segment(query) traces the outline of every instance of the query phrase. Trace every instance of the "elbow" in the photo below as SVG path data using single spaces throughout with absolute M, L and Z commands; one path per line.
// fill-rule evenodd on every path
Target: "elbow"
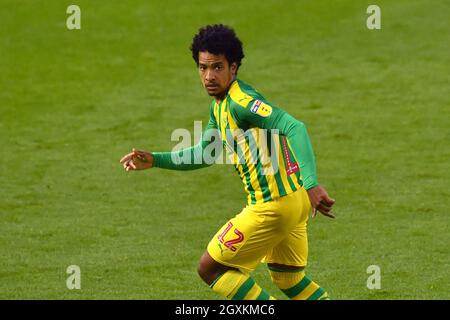
M 294 132 L 300 132 L 302 133 L 306 131 L 306 127 L 304 123 L 302 121 L 295 119 L 295 120 L 292 125 L 291 130 Z

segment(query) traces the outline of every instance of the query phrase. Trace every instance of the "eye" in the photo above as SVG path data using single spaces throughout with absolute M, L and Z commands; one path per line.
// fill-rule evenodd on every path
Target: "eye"
M 218 66 L 216 66 L 215 69 L 217 71 L 219 71 L 223 69 L 224 68 L 220 65 Z

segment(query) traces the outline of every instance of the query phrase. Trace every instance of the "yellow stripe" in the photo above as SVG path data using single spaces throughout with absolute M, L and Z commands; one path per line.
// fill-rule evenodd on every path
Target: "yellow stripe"
M 215 102 L 213 109 L 213 113 L 216 120 L 217 125 L 219 123 L 218 114 L 218 104 Z
M 255 192 L 256 203 L 264 203 L 262 191 L 259 183 L 256 166 L 255 165 L 252 159 L 252 158 L 249 146 L 246 143 L 245 148 L 244 155 L 246 163 L 247 166 L 249 170 L 251 183 L 253 188 Z
M 234 160 L 236 160 L 237 165 L 243 184 L 244 182 L 245 190 L 248 194 L 248 203 L 251 203 L 251 197 L 250 193 L 248 189 L 247 181 L 243 171 L 243 168 L 241 164 L 239 164 L 239 159 L 238 154 L 234 153 Z M 245 157 L 245 153 L 246 145 L 244 137 L 236 139 L 238 140 L 237 146 L 238 145 L 241 150 L 244 157 L 244 159 L 247 163 L 247 166 L 249 166 L 248 161 L 246 155 Z M 236 123 L 230 113 L 228 113 L 228 121 L 230 129 L 236 132 L 235 130 L 239 130 L 239 129 Z M 257 187 L 255 184 L 251 175 L 250 176 L 250 181 L 252 186 L 255 191 L 255 197 L 257 201 L 258 199 L 256 190 L 260 189 L 258 180 L 257 182 Z M 262 192 L 260 196 L 262 199 Z M 250 167 L 249 167 L 249 171 L 251 172 Z M 256 179 L 257 181 L 257 176 Z
M 232 86 L 231 86 L 229 91 L 229 95 L 233 101 L 245 108 L 248 106 L 248 105 L 254 98 L 251 96 L 242 91 L 237 81 L 235 81 Z
M 289 142 L 289 140 L 286 136 L 286 142 L 287 140 L 288 147 L 292 154 L 294 158 L 294 161 L 297 162 L 298 165 L 300 165 L 300 164 L 296 158 L 295 154 Z
M 248 193 L 247 197 L 248 199 L 248 203 L 251 203 L 251 196 L 249 192 L 248 187 L 245 176 L 243 172 L 243 170 L 242 165 L 238 163 L 238 159 L 235 163 L 239 173 L 241 180 L 244 185 L 244 190 Z M 233 153 L 233 156 L 236 156 L 236 153 Z M 235 160 L 234 158 L 233 160 Z
M 236 270 L 229 270 L 220 277 L 217 281 L 212 288 L 214 291 L 228 298 L 230 298 L 234 296 L 241 286 L 249 277 Z
M 271 198 L 274 199 L 279 197 L 279 192 L 277 184 L 275 178 L 273 174 L 268 174 L 263 176 L 267 177 L 266 178 L 271 195 Z M 258 147 L 261 146 L 261 133 L 260 128 L 257 128 L 257 132 L 256 137 L 255 139 Z M 267 145 L 266 141 L 265 141 L 262 149 L 258 148 L 259 149 L 260 159 L 262 161 L 261 155 L 263 152 L 266 156 L 267 154 Z M 263 165 L 267 172 L 273 172 L 273 166 L 272 168 L 271 162 L 269 157 L 269 162 L 265 165 Z
M 245 297 L 244 300 L 256 300 L 257 296 L 258 297 L 262 290 L 257 284 L 255 284 Z
M 241 179 L 245 180 L 245 177 L 243 173 L 242 165 L 239 163 L 239 159 L 238 154 L 233 150 L 235 149 L 231 148 L 233 152 L 232 156 L 230 158 L 233 164 L 235 164 L 239 167 L 239 171 Z M 233 138 L 235 143 L 236 142 L 236 138 L 234 135 L 238 133 L 235 131 L 239 129 L 236 124 L 233 118 L 232 117 L 230 112 L 228 112 L 228 124 L 233 134 Z
M 243 152 L 247 166 L 249 170 L 251 183 L 252 186 L 255 191 L 254 193 L 255 195 L 256 203 L 263 203 L 264 201 L 262 191 L 259 182 L 255 165 L 251 161 L 251 153 L 247 147 L 248 146 L 244 146 Z M 228 93 L 232 100 L 236 103 L 240 105 L 245 108 L 254 98 L 241 90 L 237 81 L 235 81 L 230 88 Z
M 324 294 L 320 296 L 318 300 L 330 300 L 330 299 L 327 292 L 324 293 Z
M 229 158 L 230 159 L 232 164 L 235 164 L 240 167 L 237 155 L 232 148 L 233 147 L 228 147 L 228 143 L 226 148 L 225 150 L 227 158 Z M 224 106 L 221 113 L 221 119 L 222 123 L 224 123 L 223 121 L 224 117 L 227 119 L 226 124 L 230 125 L 230 129 L 234 129 L 231 124 L 230 121 L 232 118 L 230 114 L 230 112 L 226 112 L 225 110 L 226 104 L 226 98 L 223 103 L 224 103 Z M 225 126 L 221 126 L 221 130 L 222 140 L 227 143 L 226 129 L 226 125 Z M 241 179 L 244 177 L 242 168 L 238 168 Z
M 220 117 L 221 123 L 219 123 L 219 127 L 221 128 L 222 139 L 226 139 L 225 130 L 225 126 L 222 125 L 224 117 L 227 117 L 227 113 L 225 112 L 226 102 L 227 104 L 226 99 L 228 98 L 225 98 L 221 104 L 222 105 Z
M 293 182 L 297 190 L 301 188 L 300 184 L 298 183 L 298 179 L 295 173 L 294 173 L 290 175 L 291 179 Z
M 234 283 L 235 286 L 228 296 L 227 298 L 230 298 L 234 296 L 240 288 L 244 282 L 248 279 L 248 277 L 244 275 L 240 275 L 242 276 L 239 276 L 238 281 Z M 230 280 L 235 280 L 233 279 L 232 279 Z
M 276 143 L 278 144 L 278 155 L 279 169 L 282 182 L 286 192 L 288 194 L 292 193 L 292 190 L 289 183 L 287 179 L 287 175 L 285 166 L 284 162 L 282 146 L 280 142 L 277 139 Z
M 320 287 L 314 282 L 311 282 L 303 291 L 296 296 L 291 299 L 294 300 L 305 300 L 311 296 L 316 290 L 316 289 Z

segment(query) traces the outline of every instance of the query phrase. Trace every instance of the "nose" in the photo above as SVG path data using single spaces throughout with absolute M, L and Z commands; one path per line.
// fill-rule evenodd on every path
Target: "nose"
M 205 80 L 209 82 L 215 79 L 214 74 L 214 72 L 212 70 L 208 69 L 205 72 Z

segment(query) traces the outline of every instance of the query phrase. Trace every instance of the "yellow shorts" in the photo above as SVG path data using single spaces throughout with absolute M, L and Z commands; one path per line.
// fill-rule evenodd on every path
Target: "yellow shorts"
M 310 209 L 310 202 L 304 187 L 293 193 L 266 203 L 246 206 L 240 213 L 226 223 L 217 233 L 208 244 L 207 251 L 214 260 L 224 265 L 234 267 L 246 272 L 252 272 L 260 262 L 280 264 L 301 267 L 305 267 L 307 263 L 308 250 L 307 231 L 307 222 Z

